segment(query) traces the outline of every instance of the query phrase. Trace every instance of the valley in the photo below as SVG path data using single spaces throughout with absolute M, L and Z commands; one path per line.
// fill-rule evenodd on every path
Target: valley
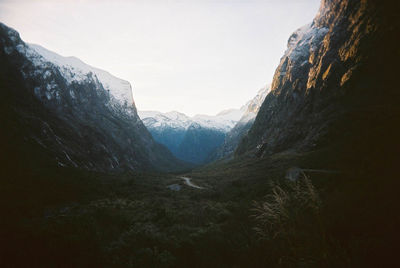
M 400 29 L 396 8 L 386 1 L 354 0 L 335 1 L 323 0 L 313 21 L 293 32 L 271 82 L 238 109 L 229 109 L 214 115 L 188 116 L 179 112 L 137 111 L 130 83 L 72 57 L 63 57 L 40 46 L 25 43 L 15 30 L 0 22 L 0 88 L 3 94 L 0 100 L 0 164 L 0 267 L 395 267 L 397 260 L 400 222 L 397 167 L 399 159 L 400 113 L 396 63 L 399 55 L 396 41 Z
M 240 139 L 250 128 L 255 118 L 262 103 L 270 90 L 270 86 L 268 85 L 258 91 L 258 94 L 239 109 L 229 109 L 221 112 L 214 116 L 204 115 L 197 115 L 191 118 L 182 113 L 176 112 L 163 113 L 152 111 L 139 111 L 139 115 L 145 125 L 149 130 L 155 140 L 164 145 L 179 159 L 198 165 L 209 163 L 218 159 L 231 156 Z

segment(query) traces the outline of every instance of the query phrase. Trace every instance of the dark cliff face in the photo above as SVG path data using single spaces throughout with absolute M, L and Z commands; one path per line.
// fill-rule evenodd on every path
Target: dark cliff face
M 179 147 L 183 140 L 185 136 L 186 132 L 186 130 L 170 128 L 164 129 L 158 129 L 152 128 L 154 129 L 149 129 L 149 131 L 155 140 L 160 143 L 164 145 L 176 156 L 179 154 Z
M 2 127 L 1 132 L 1 142 L 3 163 L 41 161 L 47 165 L 67 166 L 99 171 L 118 171 L 155 169 L 168 170 L 176 168 L 181 163 L 164 147 L 155 142 L 139 118 L 134 105 L 128 107 L 116 103 L 94 74 L 89 73 L 83 82 L 68 83 L 54 64 L 41 60 L 39 65 L 32 61 L 28 47 L 19 37 L 18 33 L 4 25 L 0 23 L 0 53 L 1 111 L 0 118 Z
M 318 14 L 312 23 L 299 29 L 289 38 L 288 47 L 274 75 L 271 92 L 266 98 L 248 135 L 243 138 L 236 151 L 236 155 L 251 154 L 262 156 L 285 151 L 305 152 L 333 145 L 352 147 L 359 154 L 387 149 L 393 153 L 399 146 L 390 143 L 396 140 L 399 118 L 399 95 L 396 66 L 398 62 L 400 52 L 396 41 L 399 33 L 399 23 L 396 15 L 398 4 L 391 5 L 386 1 L 358 1 L 354 0 L 336 1 L 323 0 Z
M 213 161 L 220 160 L 226 161 L 232 159 L 234 152 L 244 135 L 246 135 L 249 130 L 253 124 L 256 116 L 265 98 L 270 91 L 270 85 L 266 85 L 266 86 L 260 89 L 255 97 L 251 100 L 246 103 L 241 109 L 246 108 L 245 112 L 240 119 L 235 125 L 226 135 L 223 143 L 207 157 L 209 162 Z
M 218 160 L 222 160 L 224 161 L 232 159 L 234 151 L 237 147 L 243 136 L 247 134 L 248 131 L 251 127 L 255 119 L 252 119 L 248 121 L 240 121 L 235 125 L 233 129 L 226 134 L 223 143 L 216 149 L 207 157 L 207 162 L 210 162 Z

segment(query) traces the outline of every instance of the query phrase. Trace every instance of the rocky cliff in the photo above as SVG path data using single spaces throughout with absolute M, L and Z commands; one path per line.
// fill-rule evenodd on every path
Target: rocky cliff
M 99 171 L 126 171 L 152 169 L 171 170 L 182 164 L 163 146 L 155 142 L 138 116 L 132 96 L 130 84 L 103 71 L 85 64 L 76 58 L 60 56 L 41 47 L 24 43 L 16 31 L 0 23 L 0 58 L 1 108 L 0 118 L 2 127 L 1 132 L 2 163 L 22 162 L 27 165 L 31 162 L 40 160 L 46 165 L 66 166 Z
M 392 4 L 387 1 L 349 0 L 340 1 L 322 0 L 319 12 L 311 24 L 305 26 L 294 32 L 288 40 L 288 47 L 274 75 L 270 93 L 266 98 L 249 133 L 243 138 L 236 151 L 236 155 L 248 154 L 262 156 L 284 151 L 303 152 L 315 150 L 328 146 L 346 147 L 356 155 L 363 156 L 373 153 L 392 154 L 399 149 L 396 142 L 399 127 L 394 123 L 399 121 L 399 95 L 396 66 L 399 58 L 398 38 L 399 34 L 399 23 L 397 18 L 398 4 Z
M 245 110 L 244 114 L 231 130 L 227 133 L 224 140 L 222 144 L 207 157 L 209 162 L 217 160 L 224 158 L 228 159 L 232 158 L 234 152 L 242 138 L 246 134 L 253 124 L 256 116 L 265 98 L 270 91 L 270 85 L 267 85 L 259 90 L 256 96 L 251 100 L 246 103 L 241 109 Z

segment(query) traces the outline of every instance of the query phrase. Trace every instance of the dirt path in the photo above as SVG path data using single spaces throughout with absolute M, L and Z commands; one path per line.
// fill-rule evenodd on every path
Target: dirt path
M 195 185 L 195 184 L 191 182 L 191 178 L 185 177 L 179 177 L 184 180 L 185 184 L 190 187 L 198 189 L 204 189 L 204 187 L 199 187 L 201 186 Z

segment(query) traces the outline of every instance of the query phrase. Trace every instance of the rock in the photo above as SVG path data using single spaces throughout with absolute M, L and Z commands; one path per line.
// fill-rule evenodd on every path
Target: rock
M 169 188 L 171 190 L 176 191 L 180 191 L 182 187 L 181 185 L 177 184 L 170 184 L 172 185 L 168 185 L 167 188 Z
M 385 1 L 379 2 L 368 0 L 351 0 L 337 1 L 323 0 L 318 14 L 312 23 L 300 28 L 289 38 L 288 47 L 274 75 L 271 91 L 263 103 L 255 121 L 248 133 L 240 142 L 235 152 L 235 156 L 254 155 L 261 157 L 284 151 L 306 152 L 340 144 L 336 149 L 345 152 L 341 148 L 352 148 L 353 160 L 359 162 L 360 156 L 366 157 L 372 152 L 386 151 L 392 155 L 398 148 L 395 136 L 399 134 L 395 118 L 399 119 L 399 97 L 397 73 L 399 58 L 398 48 L 399 24 L 394 6 Z M 383 135 L 388 136 L 388 139 L 379 139 Z
M 52 165 L 62 167 L 71 167 L 89 170 L 112 172 L 132 171 L 153 169 L 164 170 L 178 170 L 185 166 L 183 162 L 178 160 L 163 146 L 155 142 L 138 116 L 128 82 L 116 78 L 104 71 L 93 68 L 74 58 L 72 63 L 65 58 L 43 49 L 43 56 L 22 41 L 16 31 L 0 23 L 0 81 L 2 93 L 0 118 L 2 127 L 0 132 L 1 136 L 2 154 L 8 157 L 6 161 L 36 161 L 40 159 L 46 159 L 45 165 Z M 78 64 L 79 69 L 69 68 L 70 64 Z M 66 60 L 66 66 L 62 61 Z
M 285 178 L 291 181 L 297 181 L 302 173 L 303 172 L 301 168 L 295 167 L 291 167 L 293 168 L 289 168 L 286 172 Z

